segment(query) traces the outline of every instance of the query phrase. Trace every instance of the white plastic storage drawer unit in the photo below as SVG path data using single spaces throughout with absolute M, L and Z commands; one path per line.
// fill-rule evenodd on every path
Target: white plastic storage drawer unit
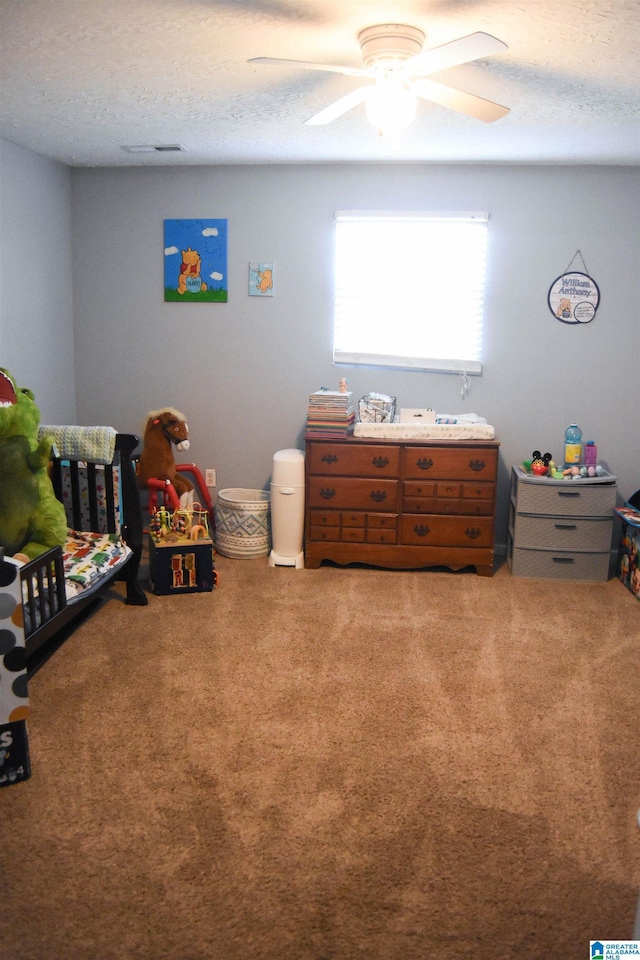
M 575 480 L 556 480 L 528 475 L 517 465 L 512 470 L 508 543 L 508 561 L 513 576 L 546 579 L 597 581 L 608 580 L 611 556 L 612 528 L 616 495 L 616 478 L 610 474 L 600 477 Z

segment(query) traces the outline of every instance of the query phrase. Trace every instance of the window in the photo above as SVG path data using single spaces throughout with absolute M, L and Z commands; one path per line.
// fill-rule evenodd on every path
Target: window
M 334 362 L 412 368 L 426 370 L 475 374 L 482 373 L 482 338 L 488 213 L 443 213 L 339 211 L 336 215 Z

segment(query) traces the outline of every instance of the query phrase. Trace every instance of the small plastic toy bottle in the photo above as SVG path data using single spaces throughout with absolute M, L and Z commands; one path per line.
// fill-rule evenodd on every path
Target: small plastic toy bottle
M 597 446 L 593 440 L 589 440 L 585 445 L 584 450 L 584 462 L 585 466 L 596 466 L 597 462 Z
M 565 430 L 565 440 L 564 457 L 565 467 L 570 467 L 575 465 L 579 465 L 582 461 L 582 431 L 577 424 L 573 423 Z

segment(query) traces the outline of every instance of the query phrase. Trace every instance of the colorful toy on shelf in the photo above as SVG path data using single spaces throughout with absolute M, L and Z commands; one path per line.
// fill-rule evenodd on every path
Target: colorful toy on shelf
M 192 540 L 209 539 L 208 510 L 198 502 L 194 502 L 191 508 L 178 508 L 172 513 L 164 506 L 159 508 L 152 514 L 149 524 L 149 532 L 155 541 L 164 540 L 169 541 L 188 538 Z
M 541 476 L 546 476 L 549 472 L 549 465 L 552 460 L 552 454 L 550 453 L 541 454 L 540 450 L 534 450 L 532 456 L 531 467 L 531 471 L 534 475 Z
M 602 477 L 607 476 L 607 471 L 600 464 L 592 465 L 581 464 L 569 466 L 563 469 L 554 462 L 550 453 L 541 454 L 539 450 L 534 450 L 532 456 L 532 460 L 523 460 L 522 465 L 523 472 L 555 480 L 578 480 L 587 478 Z

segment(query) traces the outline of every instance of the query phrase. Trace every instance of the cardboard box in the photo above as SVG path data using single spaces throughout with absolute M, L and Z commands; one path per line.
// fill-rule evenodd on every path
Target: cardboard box
M 621 581 L 639 601 L 640 599 L 640 569 L 638 556 L 640 548 L 640 490 L 627 503 L 624 507 L 616 507 L 615 511 L 622 521 L 622 532 L 618 558 L 618 576 Z
M 216 581 L 213 557 L 213 542 L 209 539 L 192 540 L 184 536 L 170 535 L 169 537 L 157 540 L 149 536 L 149 567 L 151 584 L 154 593 L 158 595 L 212 591 Z
M 406 423 L 415 422 L 425 424 L 435 424 L 436 416 L 435 411 L 430 408 L 401 408 L 399 415 L 399 422 Z

